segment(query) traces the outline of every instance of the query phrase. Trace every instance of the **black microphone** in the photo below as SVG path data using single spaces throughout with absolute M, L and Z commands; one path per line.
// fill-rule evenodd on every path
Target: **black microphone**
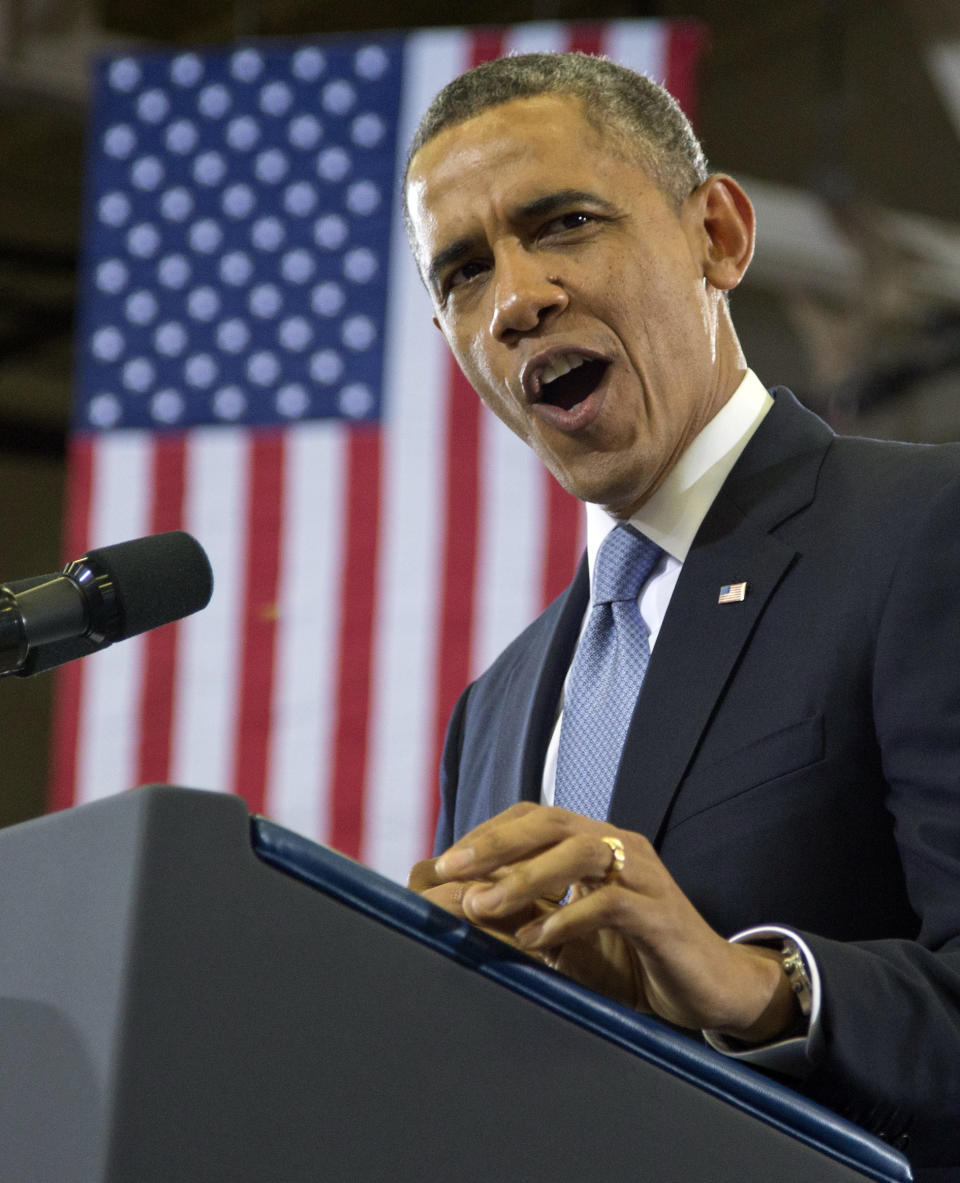
M 30 676 L 105 648 L 115 642 L 180 619 L 205 607 L 212 593 L 213 577 L 208 557 L 198 542 L 184 531 L 172 531 L 99 548 L 66 565 L 62 572 L 0 585 L 0 675 Z

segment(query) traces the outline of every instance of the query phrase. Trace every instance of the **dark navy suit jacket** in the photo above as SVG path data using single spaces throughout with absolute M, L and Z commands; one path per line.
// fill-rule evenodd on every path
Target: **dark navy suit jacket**
M 648 836 L 678 883 L 709 922 L 724 935 L 757 924 L 784 924 L 805 935 L 821 969 L 824 1004 L 804 1091 L 901 1146 L 917 1165 L 960 1166 L 960 447 L 903 445 L 840 437 L 781 389 L 775 403 L 719 493 L 682 568 L 634 713 L 611 805 L 610 822 Z M 589 594 L 585 561 L 572 584 L 463 694 L 451 719 L 443 763 L 438 849 L 518 800 L 538 800 L 544 755 Z M 717 604 L 720 586 L 745 580 L 749 588 L 743 603 Z

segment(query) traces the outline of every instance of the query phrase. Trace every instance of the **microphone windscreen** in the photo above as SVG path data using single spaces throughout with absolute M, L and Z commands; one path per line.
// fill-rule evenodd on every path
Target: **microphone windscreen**
M 121 609 L 121 631 L 117 639 L 123 639 L 176 620 L 206 607 L 212 593 L 213 576 L 207 555 L 198 542 L 185 532 L 175 531 L 116 544 L 88 552 L 86 558 L 95 572 L 110 575 Z M 15 673 L 20 677 L 30 677 L 108 647 L 84 637 L 31 648 L 23 667 Z
M 118 640 L 131 637 L 189 615 L 205 607 L 212 595 L 213 575 L 207 555 L 198 542 L 185 531 L 171 531 L 89 551 L 85 557 L 94 571 L 108 575 L 114 584 L 121 609 L 121 630 Z

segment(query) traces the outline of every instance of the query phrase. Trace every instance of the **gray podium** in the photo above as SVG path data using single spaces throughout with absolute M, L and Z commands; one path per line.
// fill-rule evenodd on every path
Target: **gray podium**
M 361 867 L 261 819 L 251 819 L 236 797 L 153 786 L 0 832 L 0 1180 L 7 1183 L 301 1183 L 438 1180 L 576 1183 L 599 1179 L 695 1183 L 852 1183 L 855 1179 L 910 1180 L 902 1156 L 794 1094 L 562 979 Z

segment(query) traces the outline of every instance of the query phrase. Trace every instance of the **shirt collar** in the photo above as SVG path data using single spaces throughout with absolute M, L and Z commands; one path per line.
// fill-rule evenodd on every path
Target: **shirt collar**
M 633 526 L 679 562 L 685 561 L 695 536 L 716 496 L 740 455 L 772 406 L 774 400 L 753 372 L 748 369 L 743 380 L 726 403 L 691 442 L 658 489 L 629 520 Z M 586 507 L 588 564 L 592 575 L 596 554 L 606 535 L 619 522 L 598 505 L 589 502 Z

